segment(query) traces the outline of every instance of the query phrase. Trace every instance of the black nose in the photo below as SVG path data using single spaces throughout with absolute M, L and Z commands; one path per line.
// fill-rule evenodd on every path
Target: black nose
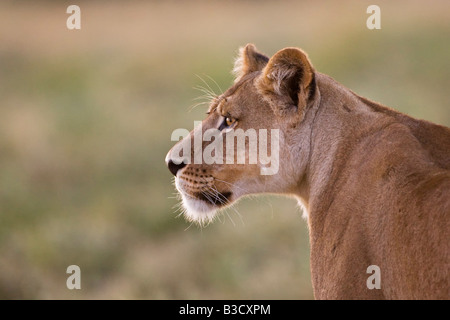
M 171 160 L 169 160 L 167 164 L 168 167 L 171 172 L 174 176 L 176 176 L 178 171 L 185 167 L 187 165 L 183 162 L 179 163 L 181 164 L 176 164 Z

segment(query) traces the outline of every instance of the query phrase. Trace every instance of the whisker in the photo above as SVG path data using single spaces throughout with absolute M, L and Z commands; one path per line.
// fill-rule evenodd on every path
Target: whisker
M 219 179 L 218 179 L 214 177 L 214 179 L 220 182 L 226 183 L 227 184 L 231 186 L 239 189 L 247 193 L 249 191 L 245 189 L 240 187 L 235 184 Z
M 214 191 L 219 198 L 219 201 L 224 204 L 229 205 L 229 208 L 233 209 L 238 216 L 241 221 L 242 224 L 245 225 L 244 220 L 243 222 L 242 216 L 239 211 L 235 208 L 235 205 L 228 200 L 222 193 L 218 191 L 216 187 L 213 185 L 211 190 Z M 235 225 L 234 222 L 229 215 L 227 211 L 226 212 L 229 217 L 232 222 L 234 226 Z M 220 197 L 224 198 L 222 199 L 224 200 L 220 200 Z
M 221 193 L 213 186 L 210 187 L 212 187 L 205 191 L 202 191 L 202 192 L 205 196 L 211 203 L 216 204 L 216 202 L 219 202 L 220 204 L 229 205 L 230 203 L 230 201 Z M 207 193 L 217 201 L 215 201 L 211 202 L 210 197 L 209 197 L 205 194 Z M 228 212 L 226 212 L 231 221 L 232 221 L 233 225 L 235 225 L 234 221 L 232 219 L 229 215 Z
M 207 87 L 210 91 L 212 93 L 216 96 L 218 96 L 215 92 L 205 80 L 200 76 L 196 74 L 196 75 Z
M 215 205 L 215 201 L 210 197 L 213 195 L 206 193 L 208 192 L 202 191 L 201 190 L 201 194 L 205 196 L 208 201 L 213 205 Z
M 215 186 L 212 186 L 213 190 L 212 188 L 211 191 L 214 191 L 218 201 L 222 204 L 228 204 L 231 202 L 220 192 L 219 192 Z
M 194 101 L 203 99 L 207 99 L 211 97 L 204 95 L 197 97 L 193 99 L 192 100 Z M 206 101 L 203 103 L 207 103 Z
M 191 222 L 188 227 L 183 230 L 186 231 L 192 226 L 194 222 Z
M 198 97 L 199 98 L 203 98 L 207 99 L 211 101 L 217 98 L 217 95 L 213 92 L 211 92 L 206 88 L 199 86 L 193 87 L 194 90 L 197 90 L 203 93 L 204 94 Z
M 209 105 L 218 97 L 215 92 L 211 89 L 206 88 L 202 86 L 199 85 L 192 88 L 195 90 L 197 90 L 203 93 L 204 94 L 200 96 L 193 99 L 195 101 L 201 100 L 205 100 L 198 103 L 194 105 L 189 108 L 189 112 L 190 112 L 195 108 L 201 105 Z
M 204 94 L 200 97 L 212 98 L 216 98 L 217 96 L 218 95 L 211 91 L 207 88 L 198 85 L 192 88 L 195 90 L 197 90 L 203 93 Z
M 195 108 L 199 106 L 207 104 L 208 106 L 210 103 L 206 101 L 205 102 L 201 102 L 191 106 L 189 110 L 187 111 L 190 112 Z
M 214 82 L 214 83 L 221 93 L 222 95 L 223 93 L 223 91 L 216 81 L 210 76 L 205 74 L 206 78 L 207 77 Z
M 262 202 L 269 206 L 271 209 L 271 216 L 273 219 L 274 215 L 274 211 L 273 206 L 269 199 L 268 199 L 264 196 L 262 197 L 254 195 L 247 195 L 250 197 L 253 199 L 254 199 L 259 202 Z M 243 188 L 240 187 L 235 184 L 228 182 L 224 180 L 218 179 L 214 177 L 214 179 L 220 182 L 222 182 L 231 186 L 235 188 L 237 188 L 243 191 L 247 194 L 250 193 L 247 189 Z M 234 204 L 232 204 L 232 209 L 234 206 Z M 265 188 L 264 186 L 264 190 L 265 192 Z

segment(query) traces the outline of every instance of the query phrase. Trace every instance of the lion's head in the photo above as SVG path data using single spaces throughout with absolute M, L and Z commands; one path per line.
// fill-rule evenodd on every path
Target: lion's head
M 315 72 L 307 56 L 302 50 L 295 48 L 286 48 L 278 52 L 270 59 L 257 51 L 253 44 L 249 44 L 241 49 L 233 70 L 236 76 L 234 84 L 224 93 L 217 97 L 211 102 L 206 119 L 171 149 L 166 156 L 166 164 L 175 177 L 175 185 L 181 195 L 186 217 L 190 220 L 203 224 L 211 221 L 218 209 L 226 207 L 245 195 L 263 193 L 293 193 L 300 188 L 310 152 L 311 123 L 313 119 L 306 111 L 314 106 L 320 98 L 315 79 Z

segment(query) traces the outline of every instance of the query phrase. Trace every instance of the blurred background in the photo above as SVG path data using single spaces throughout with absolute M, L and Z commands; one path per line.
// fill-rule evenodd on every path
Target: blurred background
M 165 154 L 173 144 L 169 137 L 175 128 L 192 129 L 194 120 L 202 120 L 207 106 L 191 109 L 200 93 L 192 87 L 205 84 L 196 76 L 201 76 L 214 88 L 212 77 L 224 91 L 233 81 L 230 71 L 238 48 L 250 42 L 270 56 L 285 46 L 298 46 L 306 51 L 317 70 L 327 74 L 359 94 L 416 117 L 450 126 L 448 98 L 450 71 L 450 1 L 376 1 L 381 9 L 381 30 L 368 30 L 366 26 L 368 1 L 23 1 L 2 0 L 0 4 L 0 299 L 313 299 L 310 281 L 308 231 L 294 200 L 268 196 L 242 200 L 237 207 L 242 219 L 231 209 L 212 225 L 202 229 L 177 216 L 172 177 L 164 163 Z M 72 3 L 81 7 L 81 30 L 68 30 L 66 9 Z M 73 263 L 81 268 L 81 290 L 68 290 L 66 268 Z

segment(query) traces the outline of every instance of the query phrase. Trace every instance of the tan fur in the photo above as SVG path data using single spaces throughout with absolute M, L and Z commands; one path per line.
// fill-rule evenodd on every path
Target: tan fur
M 231 194 L 225 204 L 220 204 L 205 211 L 209 221 L 213 211 L 248 194 L 263 193 L 287 194 L 298 198 L 307 211 L 311 249 L 311 269 L 314 294 L 317 299 L 449 299 L 449 287 L 450 141 L 450 129 L 405 115 L 359 96 L 327 76 L 315 71 L 305 53 L 297 48 L 285 48 L 269 59 L 263 59 L 252 44 L 241 51 L 240 64 L 236 65 L 237 82 L 210 106 L 211 113 L 203 123 L 203 130 L 217 126 L 223 115 L 229 114 L 238 119 L 236 126 L 240 128 L 276 128 L 281 131 L 280 168 L 278 174 L 271 176 L 260 176 L 257 165 L 218 165 L 190 164 L 181 169 L 176 179 L 190 182 L 178 190 L 195 198 L 195 190 L 214 190 Z M 381 289 L 368 289 L 365 282 L 369 276 L 366 272 L 369 265 L 378 265 L 381 271 Z M 203 221 L 202 212 L 190 216 L 194 220 Z

